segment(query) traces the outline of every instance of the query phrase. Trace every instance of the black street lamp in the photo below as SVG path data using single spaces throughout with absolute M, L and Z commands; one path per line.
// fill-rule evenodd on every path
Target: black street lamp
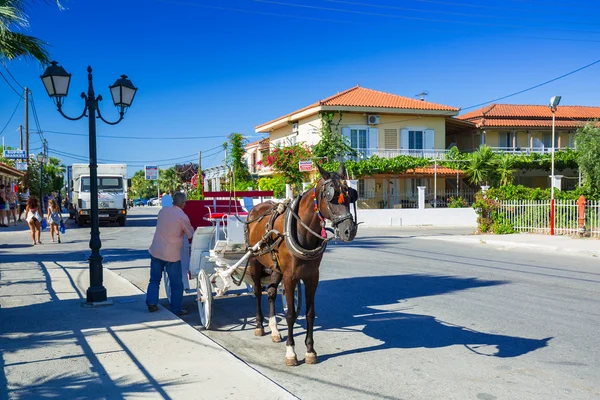
M 68 93 L 71 76 L 54 60 L 41 77 L 48 94 L 54 101 L 60 114 L 67 119 L 75 121 L 88 116 L 89 124 L 89 156 L 91 211 L 91 238 L 89 244 L 92 253 L 89 258 L 90 284 L 86 295 L 87 303 L 101 303 L 107 301 L 106 289 L 103 285 L 102 257 L 100 253 L 101 244 L 99 228 L 98 193 L 96 137 L 96 117 L 111 125 L 116 125 L 122 120 L 128 108 L 132 103 L 137 90 L 126 75 L 122 75 L 110 88 L 113 101 L 115 106 L 119 107 L 120 118 L 114 122 L 109 122 L 102 117 L 98 104 L 102 99 L 101 95 L 96 96 L 94 90 L 92 82 L 92 68 L 88 65 L 88 92 L 80 95 L 85 101 L 84 109 L 80 117 L 72 118 L 64 114 L 62 110 L 63 99 Z

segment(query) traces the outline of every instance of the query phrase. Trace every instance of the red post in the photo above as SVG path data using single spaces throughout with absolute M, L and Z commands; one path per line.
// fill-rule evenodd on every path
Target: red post
M 551 199 L 550 219 L 550 235 L 555 235 L 555 199 Z
M 581 195 L 577 201 L 576 203 L 578 207 L 578 229 L 580 234 L 584 234 L 585 232 L 585 210 L 586 200 L 584 195 Z

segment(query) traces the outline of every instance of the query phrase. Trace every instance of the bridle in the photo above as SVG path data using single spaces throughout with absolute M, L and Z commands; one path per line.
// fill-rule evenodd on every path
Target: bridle
M 335 230 L 335 236 L 339 238 L 338 225 L 344 221 L 351 219 L 355 225 L 357 223 L 354 215 L 349 211 L 342 215 L 334 216 L 330 206 L 332 204 L 337 204 L 341 205 L 346 203 L 354 205 L 354 213 L 356 216 L 356 203 L 358 196 L 358 194 L 355 189 L 348 186 L 345 180 L 340 180 L 340 185 L 338 190 L 336 190 L 333 180 L 330 178 L 322 181 L 320 192 L 320 196 L 317 196 L 317 184 L 313 189 L 313 199 L 315 206 L 315 210 L 319 217 L 322 229 L 322 235 L 324 231 L 325 220 L 320 211 L 318 199 L 319 197 L 325 201 L 325 206 L 331 222 Z

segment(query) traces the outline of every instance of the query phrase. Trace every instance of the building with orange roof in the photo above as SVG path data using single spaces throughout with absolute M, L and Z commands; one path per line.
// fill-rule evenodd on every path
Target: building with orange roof
M 313 103 L 297 110 L 256 126 L 255 132 L 268 134 L 271 147 L 284 146 L 302 142 L 312 146 L 319 142 L 323 124 L 321 119 L 323 113 L 333 114 L 333 127 L 346 138 L 348 142 L 363 159 L 376 155 L 383 158 L 392 158 L 403 155 L 433 159 L 443 159 L 447 151 L 446 135 L 451 133 L 464 131 L 465 126 L 474 129 L 474 124 L 452 118 L 459 114 L 459 108 L 370 89 L 358 86 L 349 89 Z M 386 208 L 416 202 L 418 186 L 426 185 L 431 194 L 435 186 L 439 192 L 445 192 L 447 183 L 455 190 L 443 173 L 437 174 L 438 167 L 427 170 L 401 174 L 358 177 L 358 189 L 360 197 L 367 200 L 370 207 Z M 460 179 L 457 187 L 461 185 L 462 171 L 451 172 L 453 184 L 457 175 Z
M 460 150 L 477 148 L 481 144 L 485 144 L 497 151 L 524 152 L 549 152 L 552 147 L 551 131 L 552 125 L 552 113 L 549 106 L 535 105 L 493 104 L 467 113 L 456 118 L 474 124 L 474 129 L 456 135 L 449 139 L 456 142 Z M 577 129 L 592 120 L 600 119 L 600 107 L 580 106 L 560 106 L 556 109 L 555 118 L 555 146 L 557 150 L 574 147 L 573 137 Z
M 491 104 L 459 116 L 458 120 L 471 123 L 475 127 L 450 135 L 447 140 L 456 143 L 460 151 L 469 151 L 485 144 L 497 152 L 520 153 L 548 153 L 552 151 L 552 113 L 549 106 L 538 105 Z M 574 137 L 578 128 L 593 120 L 600 119 L 600 107 L 582 106 L 565 106 L 557 106 L 555 113 L 555 151 L 574 149 Z M 548 172 L 541 170 L 515 171 L 515 183 L 531 187 L 540 187 L 545 188 L 550 186 L 550 178 Z M 567 169 L 556 174 L 562 176 L 561 190 L 574 189 L 579 181 L 578 171 Z

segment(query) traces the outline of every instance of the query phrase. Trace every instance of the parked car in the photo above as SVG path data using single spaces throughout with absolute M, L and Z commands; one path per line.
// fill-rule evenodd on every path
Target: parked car
M 151 197 L 148 201 L 148 205 L 151 206 L 159 206 L 160 204 L 160 199 L 156 197 L 152 198 Z
M 148 202 L 148 200 L 146 199 L 135 199 L 133 202 L 134 206 L 145 206 Z

